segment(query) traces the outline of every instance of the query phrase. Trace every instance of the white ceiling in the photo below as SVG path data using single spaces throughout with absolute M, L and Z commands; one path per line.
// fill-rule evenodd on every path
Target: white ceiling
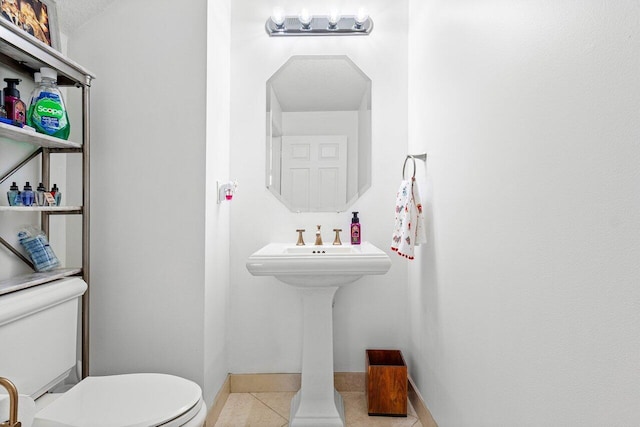
M 63 34 L 72 35 L 77 29 L 97 15 L 109 6 L 109 5 L 118 0 L 55 0 L 59 25 L 59 29 Z

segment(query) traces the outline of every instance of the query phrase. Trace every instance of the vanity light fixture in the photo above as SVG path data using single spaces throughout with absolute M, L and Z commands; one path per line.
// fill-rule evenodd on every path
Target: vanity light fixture
M 329 15 L 328 18 L 328 25 L 327 29 L 331 31 L 336 31 L 338 28 L 338 24 L 341 18 L 340 12 L 336 10 L 332 10 Z
M 308 9 L 304 8 L 296 15 L 286 15 L 282 9 L 278 8 L 273 11 L 271 16 L 265 24 L 265 28 L 269 36 L 277 36 L 338 35 L 367 35 L 373 30 L 373 22 L 364 8 L 360 8 L 356 15 L 341 15 L 339 11 L 333 10 L 327 15 L 311 15 Z
M 281 8 L 276 8 L 273 12 L 270 19 L 274 23 L 276 30 L 280 31 L 284 30 L 285 18 L 286 18 L 284 12 Z
M 309 13 L 308 9 L 304 8 L 303 8 L 298 16 L 298 19 L 301 25 L 301 30 L 304 31 L 311 31 L 311 23 L 313 19 L 313 18 Z
M 369 18 L 367 10 L 364 8 L 360 8 L 354 19 L 355 19 L 355 24 L 354 29 L 358 30 L 362 30 L 364 25 L 367 21 Z

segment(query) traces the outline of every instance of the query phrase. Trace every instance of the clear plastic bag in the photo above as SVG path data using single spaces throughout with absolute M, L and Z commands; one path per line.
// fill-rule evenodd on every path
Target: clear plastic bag
M 43 231 L 33 226 L 24 226 L 18 233 L 18 237 L 21 244 L 27 252 L 36 270 L 40 272 L 48 271 L 56 268 L 61 264 L 50 246 L 47 238 Z

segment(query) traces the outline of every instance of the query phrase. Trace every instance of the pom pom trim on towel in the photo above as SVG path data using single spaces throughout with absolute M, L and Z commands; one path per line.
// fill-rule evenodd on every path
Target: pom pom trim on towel
M 401 256 L 409 259 L 412 260 L 414 259 L 414 256 L 407 255 L 402 253 L 398 251 L 398 248 L 392 247 L 391 246 L 392 251 L 398 252 L 396 253 Z

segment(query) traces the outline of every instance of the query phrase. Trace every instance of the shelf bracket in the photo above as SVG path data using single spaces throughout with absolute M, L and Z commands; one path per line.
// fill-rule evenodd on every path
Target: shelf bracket
M 0 243 L 4 246 L 16 256 L 20 259 L 26 264 L 33 270 L 36 271 L 34 264 L 21 253 L 12 246 L 11 244 L 1 237 L 0 238 Z
M 36 157 L 42 153 L 42 149 L 41 147 L 37 149 L 21 162 L 5 174 L 0 177 L 0 184 L 1 184 L 14 174 L 16 172 L 26 165 L 29 162 Z
M 51 153 L 78 153 L 82 154 L 83 150 L 82 148 L 64 148 L 50 147 L 49 149 Z

